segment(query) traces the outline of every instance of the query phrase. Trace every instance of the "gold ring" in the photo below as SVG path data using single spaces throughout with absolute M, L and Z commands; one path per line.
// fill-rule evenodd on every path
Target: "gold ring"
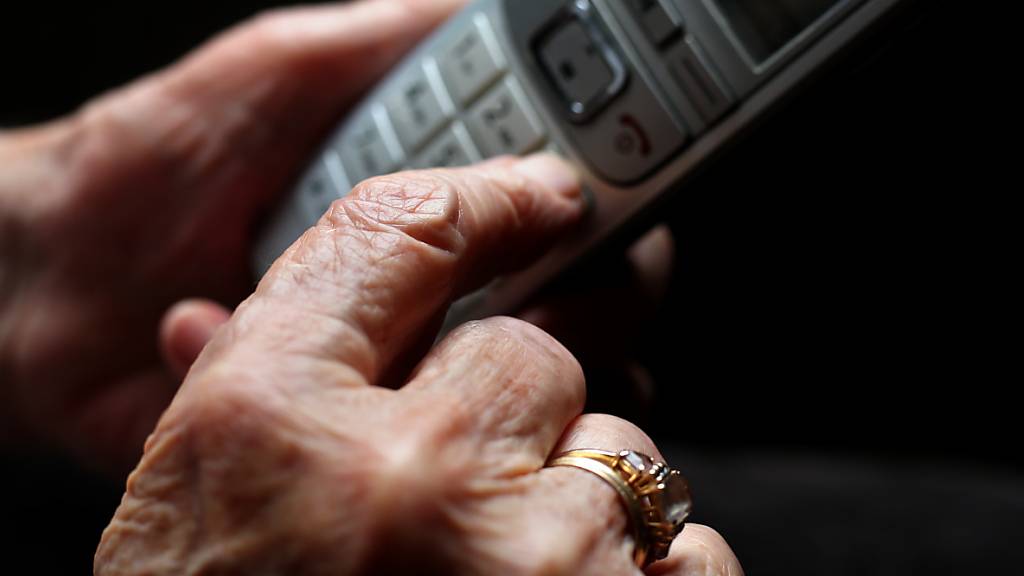
M 655 462 L 650 456 L 630 450 L 615 452 L 593 449 L 578 449 L 559 454 L 548 462 L 547 467 L 564 466 L 580 468 L 596 475 L 614 488 L 622 501 L 628 514 L 634 542 L 634 562 L 642 568 L 667 556 L 672 542 L 681 530 L 692 506 L 688 485 L 686 480 L 679 471 L 671 469 L 663 462 Z

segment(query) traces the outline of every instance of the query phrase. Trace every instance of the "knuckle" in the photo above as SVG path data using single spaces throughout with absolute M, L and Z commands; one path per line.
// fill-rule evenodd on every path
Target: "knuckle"
M 96 188 L 102 188 L 109 179 L 123 153 L 123 139 L 127 129 L 124 117 L 115 113 L 116 103 L 123 92 L 100 97 L 85 104 L 71 119 L 72 135 L 68 146 L 63 149 L 66 181 L 75 192 L 75 196 L 86 196 L 93 197 L 97 194 Z M 103 183 L 97 187 L 97 182 Z
M 309 21 L 301 9 L 277 7 L 265 9 L 252 16 L 225 37 L 226 41 L 220 45 L 221 49 L 241 63 L 257 63 L 274 68 L 276 74 L 288 77 L 308 71 L 308 67 L 316 63 L 316 51 L 308 49 L 308 27 L 304 25 Z
M 489 173 L 489 185 L 502 193 L 498 196 L 506 203 L 511 218 L 517 223 L 522 223 L 529 220 L 531 214 L 537 212 L 538 195 L 534 192 L 535 185 L 523 174 L 505 166 L 501 171 Z
M 279 7 L 263 9 L 252 16 L 241 26 L 241 35 L 247 35 L 248 39 L 264 47 L 270 47 L 290 41 L 291 36 L 293 36 L 289 10 Z
M 464 325 L 452 338 L 457 348 L 449 353 L 472 359 L 477 366 L 487 366 L 494 372 L 487 378 L 493 382 L 500 397 L 492 405 L 492 409 L 508 416 L 510 423 L 519 421 L 514 416 L 523 411 L 536 410 L 538 402 L 560 413 L 565 409 L 581 410 L 585 397 L 585 382 L 582 368 L 579 362 L 561 343 L 541 329 L 525 321 L 510 317 L 494 317 Z
M 272 453 L 277 450 L 289 452 L 287 444 L 278 442 L 287 426 L 286 411 L 278 406 L 279 400 L 267 389 L 254 383 L 244 376 L 216 374 L 194 383 L 194 392 L 184 408 L 182 416 L 189 442 L 198 457 L 219 459 L 239 457 L 256 452 Z M 215 368 L 209 371 L 214 374 L 219 371 Z
M 582 366 L 573 354 L 555 338 L 537 326 L 515 318 L 502 317 L 494 320 L 505 332 L 508 340 L 513 341 L 526 350 L 530 357 L 529 361 L 541 369 L 558 375 L 565 384 L 575 384 L 575 386 L 566 386 L 560 389 L 572 392 L 581 402 L 584 391 L 584 374 Z
M 221 48 L 240 63 L 253 65 L 267 71 L 265 88 L 280 90 L 278 98 L 289 99 L 293 97 L 286 85 L 323 77 L 325 68 L 338 66 L 337 52 L 321 41 L 319 33 L 322 17 L 317 7 L 286 6 L 264 9 L 241 24 L 234 32 L 226 36 L 227 41 L 221 44 Z
M 400 539 L 403 532 L 409 529 L 430 526 L 439 529 L 447 524 L 447 513 L 457 507 L 467 489 L 468 468 L 456 469 L 462 466 L 453 454 L 439 449 L 438 442 L 429 440 L 438 438 L 439 420 L 426 425 L 421 421 L 405 423 L 410 431 L 415 430 L 420 434 L 409 434 L 387 447 L 382 447 L 369 476 L 367 498 L 376 504 L 374 532 L 387 535 L 384 540 Z
M 461 335 L 465 345 L 483 349 L 493 347 L 518 349 L 555 368 L 561 373 L 567 372 L 582 377 L 582 369 L 578 361 L 569 350 L 556 339 L 542 329 L 521 319 L 505 316 L 498 316 L 471 322 L 458 329 L 456 333 Z
M 460 253 L 466 244 L 459 228 L 462 206 L 458 187 L 450 180 L 439 174 L 420 172 L 370 178 L 357 185 L 349 196 L 333 204 L 326 217 L 328 224 L 336 228 L 352 228 L 365 233 L 390 235 L 401 240 L 395 247 L 401 250 L 407 249 L 409 244 L 424 245 L 450 253 Z
M 388 447 L 389 461 L 393 464 L 387 468 L 399 477 L 418 470 L 426 487 L 436 488 L 446 483 L 436 484 L 430 479 L 437 477 L 448 479 L 458 478 L 465 472 L 464 465 L 470 464 L 463 459 L 464 453 L 460 449 L 466 438 L 466 433 L 472 429 L 475 418 L 471 408 L 466 405 L 457 394 L 433 393 L 429 402 L 415 403 L 406 407 L 401 416 L 402 431 Z
M 513 322 L 515 329 L 511 332 L 547 360 L 562 374 L 571 375 L 574 380 L 583 381 L 583 369 L 576 357 L 558 340 L 539 327 L 521 320 L 509 318 L 505 318 L 505 322 Z

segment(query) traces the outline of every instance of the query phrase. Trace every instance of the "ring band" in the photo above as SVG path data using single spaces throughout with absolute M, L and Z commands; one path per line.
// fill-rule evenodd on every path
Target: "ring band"
M 692 506 L 687 481 L 679 471 L 671 469 L 663 462 L 655 462 L 650 456 L 630 450 L 615 452 L 593 449 L 578 449 L 559 454 L 548 462 L 547 467 L 566 466 L 583 469 L 599 477 L 614 488 L 626 508 L 634 540 L 634 562 L 641 568 L 667 556 L 672 542 L 681 530 Z

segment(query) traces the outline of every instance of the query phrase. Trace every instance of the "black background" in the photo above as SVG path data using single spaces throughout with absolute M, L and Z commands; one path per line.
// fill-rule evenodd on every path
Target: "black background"
M 678 269 L 668 301 L 636 345 L 659 385 L 654 410 L 638 418 L 690 477 L 697 499 L 697 520 L 714 524 L 730 539 L 749 574 L 872 574 L 1017 572 L 1024 557 L 1017 542 L 1024 533 L 1024 488 L 1018 427 L 1020 370 L 1009 361 L 1018 344 L 1015 287 L 1009 283 L 1021 261 L 1010 241 L 1013 180 L 1002 179 L 1005 116 L 990 96 L 997 88 L 983 65 L 990 55 L 971 50 L 984 31 L 968 27 L 944 3 L 920 2 L 833 67 L 683 190 L 667 211 L 679 244 Z M 200 7 L 153 1 L 128 10 L 111 6 L 4 8 L 1 42 L 0 126 L 32 123 L 69 112 L 94 95 L 170 62 L 216 32 L 265 6 L 259 2 L 219 2 Z M 35 561 L 37 573 L 86 572 L 101 529 L 117 504 L 120 488 L 52 455 L 7 450 L 1 458 L 6 562 Z M 600 281 L 600 272 L 591 268 L 576 281 Z

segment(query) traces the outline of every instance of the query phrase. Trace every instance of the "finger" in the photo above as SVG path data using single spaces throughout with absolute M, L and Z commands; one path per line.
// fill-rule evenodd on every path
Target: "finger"
M 463 325 L 448 335 L 422 362 L 415 376 L 401 392 L 413 406 L 426 407 L 434 414 L 443 414 L 446 421 L 444 428 L 460 430 L 459 439 L 479 445 L 466 448 L 466 453 L 496 456 L 495 461 L 484 463 L 499 471 L 498 475 L 516 476 L 540 469 L 567 424 L 582 411 L 585 395 L 585 386 L 580 365 L 568 351 L 552 337 L 530 324 L 511 318 L 493 318 Z
M 455 297 L 500 272 L 528 262 L 581 216 L 582 204 L 578 178 L 570 166 L 552 155 L 540 155 L 520 160 L 492 162 L 461 169 L 408 172 L 368 180 L 333 205 L 331 210 L 271 267 L 252 299 L 241 307 L 233 323 L 245 341 L 269 351 L 296 350 L 310 357 L 342 362 L 362 377 L 363 383 L 375 383 L 385 367 L 412 342 L 419 340 L 430 322 Z
M 554 501 L 548 505 L 555 507 L 555 515 L 570 519 L 578 525 L 574 528 L 588 535 L 586 541 L 590 543 L 590 548 L 579 556 L 585 573 L 638 574 L 633 558 L 634 543 L 627 513 L 616 490 L 599 477 L 582 469 L 561 466 L 542 469 L 539 476 L 544 487 L 538 491 Z M 645 454 L 661 462 L 663 458 L 652 440 L 640 429 L 631 423 L 614 416 L 599 414 L 585 414 L 570 424 L 552 452 L 552 457 L 570 450 L 583 449 L 595 449 L 615 452 L 631 450 Z M 564 499 L 564 505 L 557 504 L 558 497 Z
M 673 271 L 675 242 L 671 232 L 667 226 L 661 225 L 648 232 L 627 249 L 620 260 L 609 262 L 605 261 L 541 292 L 535 299 L 525 306 L 519 317 L 541 327 L 559 338 L 573 341 L 595 332 L 578 329 L 582 325 L 592 325 L 595 321 L 593 311 L 597 306 L 609 312 L 599 318 L 604 327 L 610 321 L 618 328 L 638 328 L 644 322 L 650 319 L 667 292 Z M 607 342 L 606 333 L 601 338 L 585 340 L 580 344 Z
M 178 303 L 166 312 L 161 322 L 160 333 L 160 348 L 165 361 L 179 378 L 183 378 L 202 350 L 212 338 L 216 330 L 230 318 L 230 312 L 218 303 L 205 300 L 187 300 Z
M 654 315 L 658 304 L 664 300 L 672 275 L 675 250 L 675 241 L 667 226 L 659 225 L 633 244 L 620 259 L 604 260 L 546 289 L 524 306 L 518 317 L 547 331 L 568 345 L 574 353 L 577 346 L 583 351 L 599 346 L 604 354 L 609 347 L 619 348 L 621 341 L 632 339 L 631 330 L 637 330 Z M 614 339 L 614 343 L 609 344 L 608 334 L 623 334 L 624 338 Z M 594 330 L 597 321 L 604 328 L 613 326 L 614 330 Z M 594 310 L 602 310 L 606 313 L 595 318 Z
M 508 572 L 525 573 L 638 576 L 642 572 L 634 565 L 632 538 L 626 511 L 615 489 L 593 474 L 581 469 L 565 467 L 551 467 L 520 477 L 521 485 L 507 496 L 489 500 L 483 512 L 501 527 L 486 543 L 495 550 L 515 552 L 498 560 L 513 566 Z M 628 422 L 611 416 L 588 414 L 577 418 L 570 423 L 549 457 L 571 449 L 589 448 L 613 451 L 631 449 L 661 458 L 648 436 Z
M 673 265 L 675 254 L 675 240 L 670 228 L 666 225 L 659 225 L 647 233 L 634 243 L 627 251 L 627 258 L 635 271 L 635 278 L 643 296 L 650 301 L 657 303 L 663 301 L 668 291 L 673 271 Z
M 164 80 L 164 87 L 171 93 L 207 111 L 242 112 L 252 114 L 253 123 L 282 127 L 312 120 L 322 120 L 362 95 L 403 55 L 423 37 L 464 4 L 466 0 L 374 0 L 349 3 L 273 10 L 230 30 L 171 70 Z M 279 152 L 283 150 L 282 141 L 265 142 Z M 252 125 L 249 135 L 258 135 L 262 129 Z
M 667 558 L 651 565 L 646 572 L 650 576 L 743 576 L 744 572 L 737 558 L 731 548 L 718 532 L 706 526 L 695 524 L 687 524 L 673 543 Z
M 72 149 L 72 165 L 93 188 L 104 189 L 103 177 L 125 179 L 125 171 L 147 172 L 157 184 L 172 181 L 185 190 L 204 188 L 214 181 L 225 194 L 245 190 L 246 207 L 264 204 L 281 189 L 340 115 L 360 97 L 419 40 L 461 6 L 465 0 L 375 0 L 322 6 L 282 9 L 268 12 L 225 32 L 174 66 L 97 100 L 74 117 L 81 129 Z
M 541 293 L 517 316 L 540 327 L 565 344 L 585 367 L 588 381 L 588 411 L 611 411 L 635 420 L 647 413 L 652 400 L 653 382 L 646 370 L 636 362 L 636 335 L 643 333 L 654 319 L 668 289 L 674 262 L 674 239 L 666 226 L 659 226 L 634 243 L 618 260 L 601 260 L 600 265 L 585 268 Z
M 650 575 L 667 576 L 697 575 L 722 576 L 742 576 L 743 572 L 735 555 L 721 536 L 709 527 L 693 524 L 686 524 L 683 530 L 673 543 L 668 557 L 649 566 L 645 572 Z M 579 418 L 570 425 L 552 455 L 571 450 L 588 448 L 615 451 L 626 449 L 644 453 L 659 461 L 665 460 L 651 439 L 641 430 L 629 422 L 607 415 L 588 414 Z M 602 480 L 586 471 L 570 468 L 546 468 L 542 473 L 548 475 L 573 473 L 589 486 L 586 490 L 592 498 L 605 502 L 610 498 L 618 502 L 618 495 Z M 609 551 L 605 556 L 596 558 L 597 562 L 622 563 L 623 549 Z M 618 514 L 622 521 L 615 523 L 616 528 L 622 527 L 620 534 L 625 534 L 626 518 L 624 510 L 619 502 Z M 624 550 L 627 558 L 631 563 L 633 548 L 631 538 L 626 536 Z

